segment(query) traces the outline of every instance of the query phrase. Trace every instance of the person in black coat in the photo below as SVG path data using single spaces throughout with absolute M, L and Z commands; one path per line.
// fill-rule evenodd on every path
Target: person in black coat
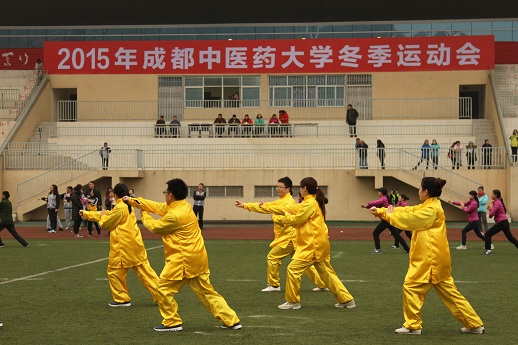
M 357 110 L 353 108 L 351 104 L 348 104 L 347 108 L 346 117 L 346 121 L 349 126 L 349 131 L 350 137 L 357 137 L 356 132 L 356 123 L 357 119 L 359 116 L 359 114 Z
M 71 194 L 70 198 L 72 205 L 72 211 L 73 229 L 75 237 L 83 237 L 78 233 L 82 221 L 82 217 L 80 215 L 80 210 L 83 210 L 83 206 L 81 200 L 83 194 L 82 189 L 82 184 L 78 184 L 74 187 L 72 195 Z

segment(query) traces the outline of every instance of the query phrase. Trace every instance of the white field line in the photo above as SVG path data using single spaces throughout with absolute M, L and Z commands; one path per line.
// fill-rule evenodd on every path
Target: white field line
M 34 280 L 34 278 L 40 277 L 48 274 L 53 273 L 64 271 L 70 269 L 76 268 L 88 265 L 97 263 L 108 260 L 107 256 L 106 258 L 102 258 L 97 260 L 92 261 L 78 264 L 57 269 L 43 272 L 27 276 L 18 278 L 16 278 L 0 282 L 0 285 L 6 284 L 19 281 L 28 280 Z M 148 248 L 145 250 L 152 250 L 164 247 L 162 245 L 154 247 Z
M 331 256 L 333 259 L 341 258 L 344 253 L 345 252 L 337 252 L 335 253 Z

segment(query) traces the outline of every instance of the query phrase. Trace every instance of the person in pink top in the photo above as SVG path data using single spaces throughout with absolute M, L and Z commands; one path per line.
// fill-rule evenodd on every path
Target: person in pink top
M 380 241 L 380 234 L 388 227 L 394 237 L 405 249 L 405 253 L 409 253 L 409 247 L 405 241 L 398 232 L 396 228 L 390 226 L 388 222 L 382 219 L 376 227 L 373 232 L 373 237 L 375 245 L 375 248 L 372 252 L 372 254 L 382 254 L 381 246 Z M 369 209 L 374 206 L 378 208 L 384 207 L 386 208 L 390 205 L 387 194 L 388 194 L 387 189 L 381 186 L 378 190 L 379 199 L 361 205 L 362 209 L 363 208 Z
M 488 205 L 487 207 L 490 212 L 489 215 L 490 218 L 494 218 L 496 224 L 487 231 L 485 235 L 485 251 L 481 254 L 486 255 L 492 255 L 492 247 L 491 242 L 492 236 L 501 231 L 503 231 L 507 239 L 512 243 L 518 248 L 518 240 L 512 235 L 506 213 L 506 208 L 502 198 L 500 190 L 496 189 L 492 191 L 491 199 L 492 197 L 493 202 L 492 206 Z
M 469 193 L 469 199 L 466 203 L 454 201 L 449 200 L 448 203 L 459 206 L 461 206 L 462 211 L 466 213 L 468 217 L 468 223 L 462 231 L 462 243 L 455 249 L 462 250 L 467 250 L 466 241 L 467 233 L 473 229 L 478 237 L 485 241 L 485 238 L 480 229 L 480 224 L 478 214 L 479 202 L 477 192 L 472 189 Z

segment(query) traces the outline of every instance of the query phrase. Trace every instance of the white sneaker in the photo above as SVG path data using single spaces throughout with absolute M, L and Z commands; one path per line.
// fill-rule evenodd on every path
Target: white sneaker
M 354 300 L 351 300 L 351 301 L 344 303 L 339 303 L 335 304 L 335 307 L 338 308 L 344 308 L 351 309 L 356 308 L 356 305 Z
M 313 291 L 318 292 L 323 292 L 328 291 L 330 290 L 326 287 L 322 288 L 316 287 L 312 289 Z
M 492 250 L 486 250 L 481 254 L 484 255 L 492 255 L 492 253 L 493 255 Z
M 467 246 L 466 245 L 462 245 L 462 244 L 458 246 L 455 248 L 458 250 L 467 250 Z
M 395 333 L 401 334 L 412 335 L 420 335 L 421 333 L 421 329 L 415 330 L 409 329 L 405 327 L 401 327 L 401 328 L 395 330 Z
M 285 303 L 278 306 L 279 309 L 287 310 L 291 309 L 296 310 L 301 308 L 301 304 L 299 303 L 295 303 L 285 302 Z
M 231 330 L 238 330 L 242 329 L 242 326 L 239 322 L 231 326 L 229 326 L 221 325 L 221 328 Z
M 480 327 L 474 328 L 473 329 L 469 329 L 465 327 L 461 328 L 461 330 L 463 333 L 476 334 L 481 334 L 485 333 L 484 325 Z
M 375 249 L 370 253 L 373 254 L 382 254 L 382 250 L 380 249 Z
M 281 290 L 281 288 L 279 287 L 275 287 L 268 285 L 268 286 L 260 291 L 265 292 L 280 292 Z
M 392 249 L 399 249 L 399 246 L 392 245 L 391 248 Z
M 494 250 L 494 246 L 495 245 L 491 244 L 491 250 Z

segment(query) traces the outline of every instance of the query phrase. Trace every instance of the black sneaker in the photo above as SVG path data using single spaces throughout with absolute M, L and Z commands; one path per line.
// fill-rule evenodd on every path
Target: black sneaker
M 111 307 L 127 307 L 131 306 L 131 303 L 129 302 L 118 302 L 113 301 L 108 303 L 108 305 Z
M 169 327 L 162 325 L 155 327 L 154 326 L 154 330 L 160 332 L 171 331 L 175 332 L 176 331 L 183 331 L 182 324 L 179 325 L 171 326 Z
M 239 322 L 231 326 L 229 326 L 221 325 L 221 328 L 225 329 L 234 330 L 239 330 L 243 327 L 242 326 Z

